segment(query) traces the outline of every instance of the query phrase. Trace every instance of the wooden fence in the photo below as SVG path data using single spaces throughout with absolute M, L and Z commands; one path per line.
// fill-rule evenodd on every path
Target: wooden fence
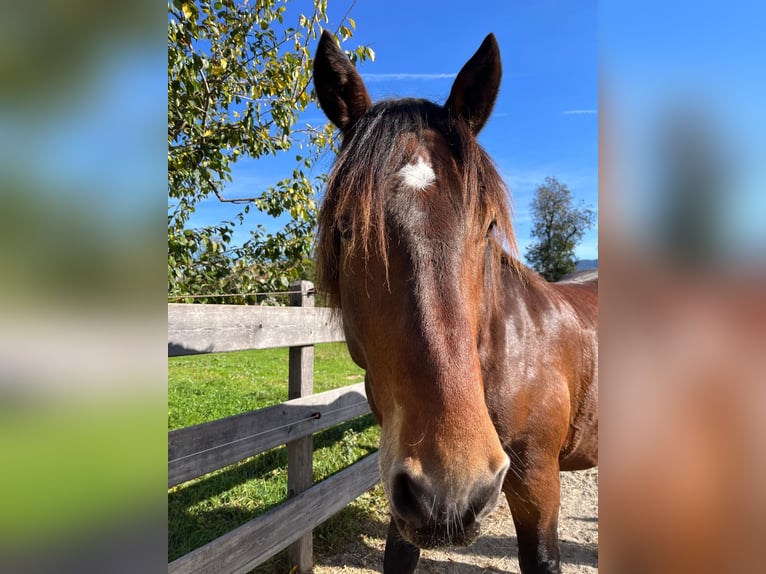
M 378 482 L 377 453 L 367 457 L 322 482 L 312 485 L 312 434 L 369 412 L 363 383 L 313 395 L 313 344 L 343 341 L 343 331 L 327 309 L 313 307 L 313 285 L 307 281 L 291 285 L 291 307 L 168 304 L 168 356 L 289 346 L 289 400 L 277 405 L 170 432 L 168 436 L 168 488 L 284 444 L 288 447 L 288 500 L 281 505 L 207 544 L 171 562 L 167 571 L 174 574 L 205 573 L 245 573 L 288 546 L 291 561 L 301 573 L 310 571 L 313 565 L 312 548 L 312 530 Z

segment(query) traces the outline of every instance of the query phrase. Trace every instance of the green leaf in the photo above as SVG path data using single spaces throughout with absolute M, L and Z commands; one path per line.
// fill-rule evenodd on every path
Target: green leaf
M 327 21 L 326 0 L 315 0 L 308 16 L 289 11 L 284 0 L 263 0 L 256 3 L 257 9 L 243 9 L 243 3 L 217 0 L 211 3 L 172 0 L 168 7 L 184 19 L 168 18 L 168 287 L 175 295 L 241 292 L 255 285 L 262 289 L 278 288 L 290 277 L 298 277 L 313 244 L 313 225 L 317 214 L 313 195 L 326 179 L 326 174 L 316 174 L 310 181 L 300 169 L 311 169 L 322 156 L 335 149 L 334 129 L 328 122 L 317 129 L 297 121 L 315 96 L 310 88 L 310 50 L 304 46 L 305 38 L 314 38 Z M 300 148 L 293 173 L 281 181 L 253 189 L 252 196 L 259 198 L 244 204 L 234 223 L 188 230 L 188 221 L 198 202 L 217 194 L 228 197 L 228 183 L 233 181 L 231 164 L 245 157 L 255 159 L 278 154 L 295 146 Z M 289 212 L 293 219 L 271 235 L 251 223 L 255 211 L 278 216 Z M 241 245 L 232 243 L 239 227 L 256 230 L 251 239 Z M 341 37 L 350 37 L 358 23 L 349 18 L 342 22 Z M 356 49 L 364 60 L 369 54 L 362 45 Z M 215 296 L 193 301 L 217 302 Z
M 181 9 L 185 18 L 190 19 L 194 18 L 195 12 L 195 8 L 193 4 L 188 2 L 184 2 Z

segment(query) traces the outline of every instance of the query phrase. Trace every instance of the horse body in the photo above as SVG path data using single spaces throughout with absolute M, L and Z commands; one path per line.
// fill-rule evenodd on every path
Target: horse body
M 582 284 L 548 283 L 535 273 L 525 269 L 521 280 L 507 272 L 504 286 L 502 307 L 489 325 L 486 350 L 482 350 L 484 380 L 487 403 L 496 429 L 504 444 L 536 437 L 543 438 L 555 451 L 561 470 L 580 470 L 597 465 L 598 390 L 597 385 L 597 280 Z
M 559 500 L 559 471 L 593 467 L 597 457 L 597 282 L 548 284 L 503 250 L 514 250 L 507 191 L 492 162 L 474 139 L 491 112 L 500 82 L 499 50 L 491 34 L 459 73 L 444 107 L 422 100 L 397 100 L 372 104 L 358 74 L 329 34 L 323 34 L 314 64 L 315 83 L 322 108 L 344 134 L 341 150 L 329 179 L 319 218 L 317 268 L 320 284 L 341 311 L 351 358 L 365 370 L 368 401 L 381 427 L 381 479 L 393 514 L 383 563 L 385 574 L 414 571 L 422 547 L 470 544 L 479 534 L 482 519 L 491 511 L 501 490 L 510 504 L 519 543 L 519 561 L 523 574 L 559 571 L 557 528 Z
M 596 466 L 598 449 L 597 432 L 597 283 L 575 284 L 549 284 L 532 272 L 526 271 L 521 282 L 510 270 L 504 282 L 503 301 L 497 314 L 489 320 L 487 341 L 481 351 L 486 400 L 495 428 L 512 462 L 503 487 L 515 524 L 519 546 L 519 560 L 522 572 L 558 572 L 557 522 L 560 497 L 558 471 L 579 470 Z

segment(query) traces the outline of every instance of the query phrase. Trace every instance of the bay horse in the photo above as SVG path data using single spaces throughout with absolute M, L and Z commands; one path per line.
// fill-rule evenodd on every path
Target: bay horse
M 318 283 L 340 312 L 351 358 L 364 370 L 368 402 L 381 428 L 380 471 L 391 514 L 384 558 L 384 574 L 413 573 L 422 548 L 471 544 L 479 534 L 482 520 L 492 511 L 502 489 L 509 504 L 517 535 L 521 573 L 560 573 L 557 526 L 560 497 L 559 471 L 585 469 L 597 464 L 597 282 L 550 284 L 518 261 L 511 223 L 508 190 L 488 155 L 475 138 L 490 116 L 501 82 L 500 52 L 492 33 L 459 72 L 444 106 L 420 99 L 387 100 L 372 104 L 361 77 L 328 32 L 322 33 L 313 66 L 315 88 L 321 108 L 342 134 L 341 147 L 329 177 L 319 216 L 316 252 Z

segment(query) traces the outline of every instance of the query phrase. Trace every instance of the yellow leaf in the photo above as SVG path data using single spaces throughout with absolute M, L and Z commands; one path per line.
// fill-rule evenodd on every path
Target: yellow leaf
M 193 9 L 190 3 L 184 3 L 182 6 L 182 11 L 184 15 L 187 19 L 191 19 L 193 15 L 194 14 Z
M 222 70 L 225 70 L 227 67 L 227 61 L 225 58 L 221 58 L 220 62 L 220 66 Z

